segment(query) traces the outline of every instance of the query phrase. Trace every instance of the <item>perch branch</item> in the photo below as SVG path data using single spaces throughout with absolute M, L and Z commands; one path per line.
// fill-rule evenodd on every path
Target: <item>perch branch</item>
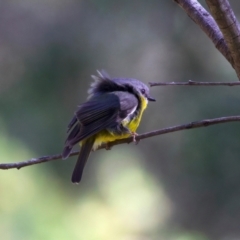
M 240 121 L 240 116 L 230 116 L 228 117 L 224 117 L 211 119 L 207 119 L 199 121 L 197 121 L 185 124 L 161 129 L 146 133 L 136 136 L 136 141 L 143 139 L 152 137 L 168 133 L 184 130 L 202 127 L 204 127 L 217 124 L 229 122 L 235 122 Z M 4 163 L 0 164 L 0 169 L 5 170 L 15 168 L 20 169 L 20 168 L 45 162 L 47 162 L 60 159 L 62 158 L 61 154 L 57 154 L 57 155 L 48 156 L 44 156 L 39 158 L 33 158 L 29 160 L 21 162 L 13 163 Z M 119 144 L 127 143 L 130 143 L 134 140 L 130 136 L 129 138 L 118 140 L 108 143 L 107 147 L 111 147 Z M 78 154 L 80 152 L 76 151 L 70 154 L 70 156 L 73 156 Z M 106 148 L 106 144 L 105 146 L 104 144 L 97 149 L 99 149 Z

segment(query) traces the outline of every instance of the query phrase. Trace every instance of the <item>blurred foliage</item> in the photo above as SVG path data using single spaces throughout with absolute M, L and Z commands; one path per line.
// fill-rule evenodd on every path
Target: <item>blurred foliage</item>
M 95 73 L 96 69 L 106 69 L 111 76 L 132 77 L 146 82 L 163 81 L 234 81 L 238 79 L 231 67 L 204 34 L 173 1 L 125 1 L 90 1 L 64 0 L 32 1 L 2 0 L 0 11 L 0 140 L 1 151 L 0 158 L 1 163 L 21 161 L 35 157 L 60 153 L 66 136 L 66 127 L 77 106 L 86 99 L 88 87 L 91 81 L 90 75 Z M 177 240 L 238 239 L 240 235 L 239 225 L 240 217 L 240 161 L 240 136 L 237 131 L 239 123 L 229 123 L 215 126 L 163 135 L 142 141 L 136 147 L 132 144 L 114 147 L 111 151 L 98 151 L 92 154 L 86 167 L 81 184 L 77 186 L 70 184 L 70 176 L 76 158 L 27 167 L 20 170 L 1 171 L 0 180 L 0 231 L 5 240 L 50 239 L 118 240 L 152 239 Z M 239 114 L 240 97 L 238 87 L 156 87 L 151 89 L 152 95 L 157 99 L 157 103 L 150 103 L 139 128 L 139 133 L 202 119 Z M 240 10 L 240 5 L 235 1 L 230 1 L 238 17 Z

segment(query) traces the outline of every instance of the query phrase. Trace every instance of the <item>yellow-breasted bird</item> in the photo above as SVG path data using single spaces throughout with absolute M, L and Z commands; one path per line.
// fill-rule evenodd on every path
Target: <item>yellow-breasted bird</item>
M 66 159 L 69 155 L 74 145 L 79 143 L 81 147 L 80 153 L 72 175 L 72 183 L 79 183 L 82 177 L 83 170 L 91 150 L 94 150 L 103 143 L 107 143 L 119 139 L 130 137 L 131 135 L 135 141 L 136 130 L 141 120 L 142 114 L 146 107 L 147 107 L 148 101 L 155 101 L 155 99 L 149 96 L 149 88 L 142 82 L 138 80 L 129 78 L 110 78 L 106 72 L 102 71 L 98 71 L 98 76 L 91 76 L 95 80 L 92 84 L 88 92 L 89 96 L 86 102 L 80 105 L 75 113 L 73 118 L 68 126 L 68 132 L 70 132 L 66 140 L 62 155 L 63 159 Z

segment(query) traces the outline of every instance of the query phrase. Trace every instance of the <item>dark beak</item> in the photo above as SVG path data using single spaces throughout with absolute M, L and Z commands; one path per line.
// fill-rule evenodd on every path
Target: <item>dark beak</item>
M 151 97 L 147 97 L 148 101 L 157 101 L 155 99 Z

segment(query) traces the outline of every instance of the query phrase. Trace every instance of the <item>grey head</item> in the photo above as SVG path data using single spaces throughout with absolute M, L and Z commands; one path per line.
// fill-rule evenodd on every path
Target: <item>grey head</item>
M 127 91 L 131 92 L 132 91 L 136 94 L 144 97 L 148 100 L 151 101 L 155 101 L 155 99 L 150 96 L 149 92 L 149 88 L 147 85 L 140 81 L 136 79 L 128 78 L 110 78 L 110 76 L 103 70 L 101 71 L 96 71 L 98 72 L 98 76 L 96 76 L 92 75 L 92 77 L 95 81 L 92 83 L 90 88 L 88 92 L 89 93 L 89 97 L 90 99 L 93 95 L 100 94 L 108 92 L 117 91 Z

